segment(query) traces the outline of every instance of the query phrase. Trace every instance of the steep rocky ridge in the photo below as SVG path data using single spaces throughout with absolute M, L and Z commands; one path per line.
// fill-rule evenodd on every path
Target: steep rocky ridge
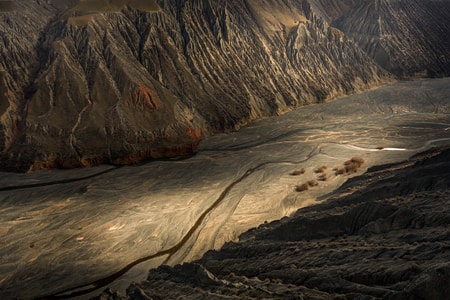
M 350 37 L 381 66 L 400 77 L 421 76 L 425 75 L 432 76 L 449 74 L 450 59 L 450 42 L 448 38 L 450 34 L 450 1 L 446 0 L 432 1 L 425 1 L 415 0 L 411 1 L 401 0 L 349 1 L 321 0 L 312 2 L 317 7 L 317 11 L 329 21 L 331 25 L 343 31 Z
M 299 210 L 294 216 L 260 226 L 242 235 L 239 242 L 226 244 L 221 250 L 208 252 L 201 260 L 172 267 L 164 266 L 150 271 L 146 281 L 131 285 L 127 291 L 127 296 L 108 290 L 95 299 L 157 299 L 182 297 L 186 299 L 396 299 L 447 299 L 450 285 L 449 215 L 450 149 L 431 149 L 402 163 L 371 168 L 366 174 L 350 180 L 324 202 Z
M 0 162 L 1 170 L 18 170 L 79 167 L 102 163 L 124 164 L 138 162 L 144 159 L 178 155 L 195 152 L 197 143 L 203 135 L 237 129 L 252 120 L 279 113 L 304 104 L 315 103 L 371 87 L 390 80 L 390 75 L 373 60 L 363 49 L 373 56 L 363 44 L 361 49 L 346 33 L 344 25 L 337 29 L 329 24 L 345 24 L 343 17 L 356 2 L 346 1 L 330 16 L 322 15 L 318 5 L 311 6 L 308 1 L 198 1 L 156 1 L 122 0 L 46 1 L 16 0 L 14 12 L 9 8 L 0 13 L 0 28 L 4 42 L 0 73 Z M 441 41 L 420 36 L 436 47 Z M 374 26 L 369 17 L 361 26 Z M 423 63 L 436 63 L 436 56 Z M 407 67 L 405 72 L 416 71 L 413 67 Z

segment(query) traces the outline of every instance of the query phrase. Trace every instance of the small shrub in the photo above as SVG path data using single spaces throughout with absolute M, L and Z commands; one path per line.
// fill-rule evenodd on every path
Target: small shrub
M 327 166 L 323 166 L 321 167 L 316 169 L 315 172 L 316 173 L 322 173 L 326 171 L 327 170 Z
M 358 165 L 359 168 L 364 162 L 364 159 L 360 157 L 352 157 L 350 160 L 345 162 L 345 165 L 350 164 L 354 164 Z
M 298 176 L 303 174 L 305 173 L 305 169 L 303 167 L 302 169 L 293 171 L 290 175 L 294 176 Z
M 294 189 L 298 192 L 302 192 L 305 191 L 309 189 L 309 185 L 306 183 L 296 186 L 296 189 Z
M 311 187 L 318 186 L 319 184 L 317 180 L 310 180 L 306 183 Z
M 383 146 L 379 146 L 375 148 L 378 150 L 382 150 L 385 148 Z
M 355 163 L 348 163 L 350 164 L 346 164 L 345 170 L 346 168 L 346 173 L 355 173 L 357 172 L 360 165 L 359 165 Z
M 340 168 L 336 168 L 335 175 L 342 175 L 346 173 L 347 171 L 346 167 L 342 167 Z
M 360 157 L 352 157 L 351 159 L 343 163 L 345 167 L 334 169 L 336 175 L 340 175 L 348 173 L 356 173 L 361 166 L 364 162 L 364 159 Z
M 322 174 L 318 176 L 318 180 L 321 181 L 326 181 L 328 178 L 328 174 L 326 173 L 322 173 Z

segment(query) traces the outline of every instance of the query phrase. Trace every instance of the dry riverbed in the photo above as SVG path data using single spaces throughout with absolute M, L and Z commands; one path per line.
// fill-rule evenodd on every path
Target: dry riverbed
M 42 172 L 26 174 L 0 173 L 0 287 L 0 299 L 79 295 L 82 299 L 96 294 L 107 286 L 123 291 L 133 281 L 140 281 L 146 278 L 148 269 L 164 264 L 171 265 L 200 258 L 209 249 L 218 249 L 227 241 L 236 240 L 241 233 L 264 222 L 281 218 L 324 198 L 351 177 L 363 173 L 370 166 L 401 161 L 432 146 L 450 144 L 450 78 L 396 83 L 324 104 L 305 107 L 281 116 L 258 121 L 236 133 L 213 136 L 203 141 L 196 156 L 182 160 L 153 162 L 142 165 L 118 168 L 107 166 L 81 170 Z M 345 162 L 353 157 L 361 157 L 364 161 L 355 172 L 340 174 Z M 309 188 L 297 189 L 306 182 Z

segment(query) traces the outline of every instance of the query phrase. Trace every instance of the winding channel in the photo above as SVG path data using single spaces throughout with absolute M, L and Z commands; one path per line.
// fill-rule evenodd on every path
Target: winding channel
M 87 284 L 82 285 L 59 292 L 53 294 L 35 298 L 36 300 L 53 299 L 67 299 L 87 294 L 91 292 L 106 286 L 122 276 L 135 266 L 143 262 L 168 255 L 163 264 L 167 263 L 171 257 L 173 255 L 181 249 L 201 226 L 206 216 L 212 212 L 226 197 L 233 188 L 258 170 L 269 164 L 282 163 L 286 163 L 297 164 L 304 163 L 311 159 L 318 148 L 316 148 L 308 154 L 307 158 L 301 161 L 264 162 L 248 170 L 240 177 L 225 188 L 215 202 L 202 213 L 194 224 L 183 238 L 177 244 L 170 248 L 148 256 L 146 256 L 132 262 L 117 272 L 111 275 Z M 90 178 L 101 175 L 101 172 L 88 177 Z M 82 180 L 86 178 L 81 178 L 78 180 Z M 53 184 L 61 184 L 59 182 Z
M 111 168 L 94 174 L 82 177 L 58 180 L 54 181 L 37 183 L 31 184 L 20 185 L 10 186 L 0 187 L 0 192 L 7 191 L 12 191 L 16 190 L 29 189 L 41 187 L 55 186 L 56 185 L 72 183 L 78 182 L 90 179 L 93 179 L 102 175 L 107 174 L 118 169 L 122 167 L 123 166 L 118 166 Z

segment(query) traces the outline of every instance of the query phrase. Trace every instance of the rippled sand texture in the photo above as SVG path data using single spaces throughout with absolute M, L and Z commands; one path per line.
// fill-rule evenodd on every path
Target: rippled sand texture
M 41 297 L 49 295 L 76 295 L 108 285 L 114 288 L 125 288 L 130 282 L 144 280 L 147 269 L 163 263 L 173 264 L 197 258 L 207 250 L 220 247 L 226 241 L 236 239 L 240 233 L 263 222 L 281 218 L 300 208 L 316 202 L 348 179 L 349 175 L 335 175 L 332 169 L 340 166 L 349 158 L 359 155 L 365 162 L 359 174 L 367 167 L 383 163 L 399 161 L 433 146 L 450 143 L 450 78 L 396 83 L 372 91 L 340 99 L 327 104 L 306 107 L 282 116 L 259 121 L 237 133 L 210 137 L 201 144 L 200 151 L 196 156 L 183 160 L 154 162 L 143 165 L 118 168 L 107 166 L 82 170 L 45 172 L 26 174 L 0 174 L 0 291 L 0 299 Z M 304 192 L 295 192 L 295 186 L 318 177 L 314 170 L 321 166 L 327 166 L 328 179 Z M 305 168 L 305 175 L 291 176 L 292 171 Z

